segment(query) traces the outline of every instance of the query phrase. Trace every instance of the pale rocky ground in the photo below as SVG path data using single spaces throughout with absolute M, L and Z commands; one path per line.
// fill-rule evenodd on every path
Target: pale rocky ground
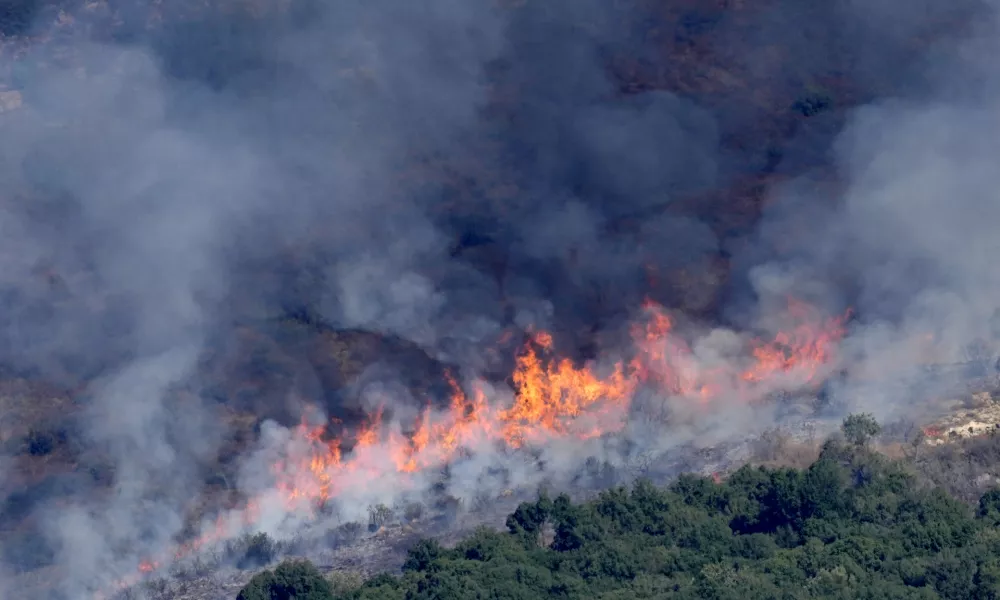
M 990 390 L 986 390 L 973 393 L 968 400 L 953 400 L 951 404 L 954 411 L 942 419 L 927 425 L 924 429 L 927 444 L 933 446 L 945 444 L 957 438 L 970 438 L 986 435 L 1000 428 L 1000 393 Z

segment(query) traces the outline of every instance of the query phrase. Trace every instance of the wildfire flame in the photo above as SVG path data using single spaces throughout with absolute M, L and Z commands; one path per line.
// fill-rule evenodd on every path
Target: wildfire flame
M 491 447 L 519 448 L 562 439 L 586 439 L 620 431 L 627 424 L 635 391 L 646 386 L 667 395 L 708 403 L 725 392 L 750 402 L 773 390 L 776 378 L 794 376 L 800 386 L 815 382 L 832 357 L 844 332 L 845 316 L 817 321 L 810 306 L 790 299 L 788 315 L 794 326 L 769 340 L 753 339 L 745 350 L 745 367 L 704 367 L 680 335 L 665 308 L 651 301 L 644 303 L 642 318 L 631 330 L 636 351 L 633 358 L 600 368 L 555 357 L 552 335 L 535 331 L 517 358 L 513 378 L 515 393 L 513 402 L 503 407 L 490 402 L 482 382 L 471 382 L 465 390 L 453 377 L 450 381 L 452 392 L 447 410 L 435 410 L 428 406 L 405 432 L 398 423 L 387 423 L 382 409 L 375 410 L 357 432 L 331 436 L 327 425 L 310 425 L 304 420 L 297 428 L 286 458 L 272 466 L 276 489 L 288 511 L 311 512 L 361 482 L 391 479 L 394 485 L 407 485 L 415 474 L 445 466 L 465 452 Z M 220 542 L 253 525 L 259 518 L 259 500 L 253 500 L 233 518 L 219 520 L 213 530 L 175 549 L 169 556 L 141 562 L 137 575 L 119 583 L 125 588 L 164 564 Z
M 726 391 L 749 402 L 773 390 L 775 380 L 792 376 L 796 385 L 806 385 L 815 382 L 825 365 L 829 364 L 838 343 L 846 333 L 844 324 L 849 314 L 825 320 L 818 327 L 811 307 L 794 299 L 789 299 L 787 315 L 793 326 L 787 331 L 778 332 L 771 340 L 754 339 L 750 344 L 749 359 L 743 369 L 734 368 L 735 362 L 727 361 L 722 367 L 705 367 L 682 338 L 673 334 L 674 324 L 663 307 L 648 300 L 644 305 L 645 323 L 633 326 L 632 333 L 640 352 L 631 362 L 631 372 L 637 374 L 640 379 L 676 396 L 698 399 L 704 403 Z
M 778 373 L 799 370 L 807 382 L 816 379 L 820 369 L 830 361 L 833 350 L 845 333 L 844 322 L 849 315 L 848 313 L 836 319 L 828 320 L 825 328 L 817 330 L 810 322 L 811 307 L 793 299 L 789 299 L 788 314 L 799 323 L 788 332 L 780 332 L 771 343 L 756 342 L 753 349 L 753 354 L 756 360 L 755 366 L 743 374 L 743 378 L 747 381 L 759 382 L 764 381 Z

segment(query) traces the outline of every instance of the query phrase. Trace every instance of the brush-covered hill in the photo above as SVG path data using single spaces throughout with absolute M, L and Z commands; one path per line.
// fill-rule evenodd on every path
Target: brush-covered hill
M 771 316 L 765 292 L 784 299 L 787 284 L 837 315 L 858 304 L 852 325 L 876 332 L 847 348 L 872 373 L 900 365 L 868 358 L 873 341 L 949 338 L 927 353 L 952 357 L 972 338 L 1000 341 L 979 313 L 988 313 L 992 234 L 976 234 L 992 213 L 963 208 L 921 219 L 906 204 L 881 222 L 858 206 L 838 212 L 868 164 L 888 170 L 865 179 L 876 188 L 910 163 L 850 153 L 843 135 L 867 106 L 885 110 L 890 123 L 910 104 L 945 102 L 989 80 L 975 72 L 939 98 L 936 89 L 955 57 L 991 55 L 970 45 L 994 13 L 990 2 L 804 2 L 793 0 L 338 2 L 311 0 L 15 0 L 0 4 L 0 542 L 0 590 L 46 598 L 135 559 L 137 545 L 171 544 L 190 538 L 205 517 L 246 503 L 245 459 L 261 442 L 265 421 L 294 429 L 311 409 L 351 426 L 371 416 L 370 392 L 393 396 L 399 415 L 448 404 L 454 372 L 510 387 L 515 353 L 539 327 L 552 332 L 556 354 L 575 366 L 613 351 L 644 302 L 668 307 L 694 328 L 756 328 L 752 314 Z M 331 560 L 364 572 L 396 567 L 417 535 L 437 535 L 455 550 L 424 544 L 403 578 L 369 580 L 360 597 L 426 595 L 437 585 L 474 591 L 513 576 L 512 594 L 603 594 L 718 593 L 718 581 L 767 589 L 792 582 L 847 597 L 868 584 L 892 593 L 949 593 L 947 585 L 984 594 L 991 584 L 985 516 L 973 520 L 950 500 L 899 489 L 906 477 L 866 451 L 831 445 L 818 462 L 803 471 L 742 471 L 722 484 L 682 480 L 720 505 L 648 487 L 521 508 L 554 526 L 587 521 L 580 547 L 554 549 L 518 532 L 454 539 L 479 523 L 499 525 L 522 498 L 511 492 L 463 522 L 404 516 L 369 536 L 352 526 L 335 533 Z M 965 502 L 974 502 L 999 474 L 994 437 L 967 439 L 952 430 L 953 444 L 931 447 L 899 434 L 892 450 L 919 465 L 917 479 L 943 485 Z M 737 513 L 750 520 L 794 507 L 753 494 L 792 494 L 799 511 L 815 471 L 837 484 L 830 512 L 717 540 Z M 213 579 L 197 566 L 160 591 L 172 598 L 232 598 L 251 570 L 227 570 L 245 551 L 237 540 Z M 905 541 L 922 517 L 981 537 L 934 549 Z M 900 186 L 908 198 L 940 181 L 978 181 L 987 145 L 940 163 L 973 170 Z M 757 442 L 759 462 L 785 463 L 791 448 L 813 458 L 819 447 L 780 436 Z M 710 448 L 675 458 L 694 471 L 718 460 Z M 987 127 L 969 126 L 940 144 L 948 150 Z M 961 184 L 938 196 L 957 202 L 983 186 Z M 985 552 L 969 571 L 947 571 L 972 551 Z M 803 533 L 803 521 L 814 518 L 835 537 Z M 500 553 L 503 562 L 484 568 L 478 551 Z M 906 368 L 920 360 L 903 351 L 887 353 Z M 811 397 L 834 426 L 843 414 Z M 658 524 L 685 528 L 667 545 Z M 974 433 L 988 429 L 996 415 L 983 413 Z M 627 524 L 606 511 L 639 511 Z M 869 466 L 882 484 L 860 483 Z M 449 496 L 435 513 L 454 516 Z M 884 520 L 867 528 L 865 510 Z M 893 242 L 868 252 L 872 238 Z
M 744 466 L 721 481 L 686 474 L 665 489 L 646 482 L 602 492 L 593 500 L 576 504 L 566 494 L 523 503 L 507 518 L 505 532 L 484 528 L 446 548 L 431 538 L 418 542 L 408 552 L 400 575 L 385 573 L 363 580 L 336 571 L 326 578 L 308 562 L 288 561 L 254 576 L 237 596 L 238 600 L 433 598 L 443 600 L 486 598 L 808 598 L 916 598 L 960 600 L 1000 596 L 1000 551 L 996 527 L 1000 520 L 1000 489 L 987 490 L 972 506 L 922 482 L 905 463 L 888 458 L 866 446 L 867 433 L 878 431 L 861 417 L 845 422 L 844 432 L 851 441 L 829 440 L 813 463 L 804 469 Z

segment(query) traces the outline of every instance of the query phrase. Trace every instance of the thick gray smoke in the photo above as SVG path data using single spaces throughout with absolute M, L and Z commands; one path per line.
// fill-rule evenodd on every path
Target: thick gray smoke
M 926 401 L 972 376 L 996 376 L 994 362 L 1000 352 L 1000 303 L 997 296 L 1000 274 L 996 261 L 1000 246 L 991 232 L 1000 210 L 997 200 L 996 87 L 1000 81 L 994 67 L 982 59 L 995 46 L 996 14 L 991 10 L 988 17 L 965 29 L 966 37 L 960 43 L 935 46 L 922 62 L 921 79 L 905 88 L 910 92 L 879 99 L 848 113 L 843 128 L 829 150 L 831 163 L 847 186 L 838 190 L 828 207 L 816 201 L 831 193 L 822 183 L 804 178 L 772 191 L 775 201 L 763 220 L 758 234 L 772 247 L 781 247 L 784 258 L 751 266 L 748 271 L 757 289 L 807 294 L 852 305 L 859 317 L 843 347 L 849 373 L 835 394 L 846 408 L 869 410 L 884 419 L 912 416 L 927 409 Z M 911 35 L 896 27 L 925 27 L 883 13 L 887 8 L 876 2 L 861 12 L 874 11 L 872 23 L 892 22 L 891 35 Z M 962 367 L 920 378 L 918 366 L 933 364 L 956 364 Z
M 887 418 L 913 413 L 923 401 L 907 382 L 921 362 L 984 361 L 1000 342 L 1000 243 L 991 230 L 1000 221 L 997 105 L 996 12 L 975 2 L 880 2 L 772 3 L 754 9 L 690 9 L 588 0 L 508 3 L 483 0 L 179 2 L 39 3 L 40 9 L 0 17 L 0 287 L 0 365 L 6 378 L 24 383 L 3 397 L 0 468 L 1 594 L 15 595 L 30 572 L 43 568 L 66 599 L 88 598 L 201 526 L 195 499 L 210 478 L 223 479 L 229 491 L 259 493 L 307 404 L 348 419 L 387 399 L 398 417 L 412 417 L 423 403 L 443 404 L 447 392 L 412 380 L 416 370 L 440 379 L 441 362 L 463 377 L 491 378 L 495 402 L 510 398 L 505 334 L 539 326 L 553 331 L 559 353 L 603 364 L 629 350 L 623 334 L 646 296 L 679 311 L 699 367 L 733 366 L 745 332 L 781 329 L 790 294 L 834 315 L 852 306 L 855 314 L 840 354 L 844 374 L 827 389 L 833 417 L 860 408 Z M 649 422 L 636 425 L 635 440 L 661 439 L 661 448 L 747 436 L 747 423 L 774 424 L 774 410 L 730 409 L 710 417 L 691 409 L 668 436 Z M 270 330 L 284 319 L 348 335 L 378 356 L 345 382 L 310 360 L 331 348 Z M 456 494 L 472 494 L 484 469 L 502 461 L 486 446 L 451 471 Z M 261 420 L 256 455 L 232 457 L 246 413 Z M 37 413 L 56 420 L 55 451 L 18 425 Z M 544 448 L 549 479 L 579 459 L 581 448 Z M 399 490 L 384 479 L 352 494 L 354 512 Z M 538 479 L 536 462 L 507 457 L 502 464 L 517 482 Z M 26 470 L 40 455 L 77 465 L 54 474 Z M 287 532 L 280 506 L 267 504 L 260 526 Z M 923 394 L 946 389 L 964 375 L 918 381 Z M 623 449 L 597 440 L 584 450 L 606 457 Z M 650 408 L 671 408 L 670 399 L 644 398 Z M 253 356 L 233 358 L 250 339 Z

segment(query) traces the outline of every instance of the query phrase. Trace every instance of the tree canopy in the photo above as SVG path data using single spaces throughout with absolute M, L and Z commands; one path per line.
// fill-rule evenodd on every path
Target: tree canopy
M 315 566 L 304 560 L 291 560 L 280 563 L 274 571 L 267 570 L 257 574 L 251 580 L 239 593 L 236 600 L 329 600 L 334 597 L 332 588 Z
M 565 495 L 522 504 L 508 517 L 506 533 L 482 528 L 450 549 L 424 539 L 411 550 L 400 575 L 382 574 L 348 590 L 316 590 L 299 597 L 314 600 L 455 600 L 464 599 L 537 600 L 541 598 L 626 600 L 647 598 L 772 599 L 992 599 L 1000 595 L 1000 490 L 986 492 L 976 509 L 939 490 L 920 485 L 904 466 L 870 450 L 863 442 L 876 432 L 863 419 L 846 442 L 828 441 L 819 459 L 806 469 L 744 467 L 722 482 L 686 474 L 665 490 L 643 481 L 630 488 L 609 489 L 590 502 L 574 503 Z M 240 600 L 287 598 L 283 595 L 258 595 L 284 567 L 279 566 L 274 575 L 259 574 L 241 595 Z

